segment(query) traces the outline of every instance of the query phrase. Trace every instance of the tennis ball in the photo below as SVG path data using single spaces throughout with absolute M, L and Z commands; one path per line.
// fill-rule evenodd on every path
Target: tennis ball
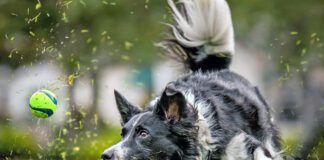
M 57 99 L 55 95 L 55 94 L 48 90 L 42 90 L 35 92 L 30 98 L 29 102 L 29 106 L 30 112 L 34 115 L 39 118 L 45 118 L 49 117 L 53 115 L 57 108 Z

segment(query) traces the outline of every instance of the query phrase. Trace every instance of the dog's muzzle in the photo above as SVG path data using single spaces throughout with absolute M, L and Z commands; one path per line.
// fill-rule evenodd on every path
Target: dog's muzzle
M 119 143 L 107 149 L 102 153 L 101 158 L 104 160 L 125 160 L 124 155 L 126 152 L 126 150 L 121 149 L 124 147 L 121 147 L 121 143 Z
M 115 147 L 112 147 L 104 151 L 101 157 L 103 160 L 123 160 L 123 158 L 121 158 L 121 156 L 116 152 Z
M 101 157 L 103 160 L 117 160 L 117 159 L 114 154 L 114 149 L 112 148 L 110 149 L 108 149 L 104 151 Z

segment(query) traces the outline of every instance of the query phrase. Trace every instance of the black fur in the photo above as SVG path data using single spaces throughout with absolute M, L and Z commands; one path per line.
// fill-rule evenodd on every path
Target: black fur
M 231 59 L 230 57 L 226 57 L 217 55 L 207 55 L 209 56 L 200 61 L 196 62 L 194 60 L 190 60 L 189 62 L 190 68 L 192 71 L 198 71 L 200 70 L 201 72 L 212 71 L 210 70 L 216 71 L 228 68 L 231 61 Z
M 169 56 L 183 63 L 186 69 L 190 70 L 189 73 L 170 83 L 165 89 L 162 94 L 145 109 L 141 110 L 137 107 L 129 102 L 117 92 L 115 92 L 117 106 L 120 112 L 122 119 L 122 141 L 106 150 L 101 157 L 107 160 L 193 160 L 201 159 L 206 160 L 231 159 L 253 159 L 259 155 L 263 159 L 281 159 L 280 155 L 276 152 L 280 151 L 280 142 L 278 133 L 271 121 L 270 108 L 256 87 L 250 84 L 247 80 L 235 73 L 228 70 L 232 57 L 232 53 L 204 53 L 207 43 L 201 46 L 193 47 L 188 47 L 178 42 L 176 38 L 163 40 L 159 45 L 169 52 Z M 217 45 L 211 46 L 217 49 Z M 207 50 L 212 52 L 215 50 Z
M 136 156 L 136 159 L 167 159 L 195 159 L 202 156 L 202 147 L 200 147 L 198 134 L 199 130 L 198 121 L 198 110 L 190 105 L 198 105 L 199 102 L 203 102 L 208 112 L 202 114 L 205 118 L 209 117 L 208 122 L 208 127 L 211 133 L 211 137 L 217 140 L 209 145 L 215 146 L 211 151 L 211 159 L 219 159 L 226 154 L 225 151 L 228 144 L 232 138 L 241 133 L 245 133 L 247 135 L 245 140 L 247 153 L 253 154 L 254 150 L 265 142 L 268 138 L 273 141 L 274 147 L 280 149 L 278 135 L 270 120 L 269 108 L 260 94 L 258 90 L 242 77 L 228 70 L 213 72 L 196 72 L 186 75 L 171 83 L 168 86 L 161 96 L 159 101 L 145 110 L 139 113 L 135 106 L 128 103 L 119 103 L 119 108 L 122 112 L 122 119 L 127 120 L 123 130 L 127 131 L 122 136 L 131 138 L 122 141 L 121 145 L 126 148 L 124 158 L 129 159 Z M 139 127 L 148 131 L 150 140 L 138 138 L 137 128 Z M 195 104 L 189 105 L 183 93 L 189 92 L 195 96 Z M 168 110 L 171 105 L 178 107 L 174 116 L 168 117 L 168 113 L 172 112 Z M 123 97 L 116 94 L 118 101 L 127 102 Z M 272 156 L 265 148 L 264 150 L 266 156 Z M 124 111 L 134 111 L 130 114 L 123 114 Z
M 168 54 L 168 56 L 184 64 L 185 68 L 189 69 L 194 72 L 198 71 L 202 72 L 211 71 L 218 71 L 224 69 L 228 69 L 230 64 L 232 60 L 232 56 L 230 54 L 226 53 L 218 53 L 206 55 L 208 54 L 204 53 L 203 52 L 203 48 L 201 47 L 191 48 L 193 47 L 187 47 L 182 45 L 174 39 L 170 38 L 172 39 L 166 39 L 158 44 L 158 45 L 166 50 Z M 195 57 L 199 56 L 200 55 L 204 55 L 202 56 L 204 57 L 199 60 L 198 61 Z

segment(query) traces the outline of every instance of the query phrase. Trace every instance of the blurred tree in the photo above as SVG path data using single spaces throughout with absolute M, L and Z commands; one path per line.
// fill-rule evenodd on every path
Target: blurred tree
M 93 84 L 93 88 L 94 98 L 93 105 L 85 116 L 94 118 L 98 105 L 99 84 L 98 80 L 100 71 L 108 65 L 113 65 L 117 63 L 140 64 L 151 64 L 156 58 L 155 51 L 151 41 L 161 33 L 162 27 L 157 21 L 163 18 L 162 12 L 163 8 L 159 7 L 159 3 L 150 1 L 138 1 L 134 2 L 122 1 L 118 2 L 92 1 L 84 2 L 74 1 L 70 3 L 61 3 L 63 9 L 59 12 L 62 16 L 60 24 L 57 30 L 61 37 L 60 42 L 65 45 L 59 50 L 62 52 L 60 60 L 67 70 L 70 77 L 70 82 L 72 82 L 84 74 L 90 74 Z M 73 97 L 73 90 L 70 95 L 70 106 L 74 106 Z M 70 87 L 72 91 L 73 86 Z
M 234 22 L 236 27 L 236 31 L 237 39 L 247 45 L 254 45 L 270 52 L 274 62 L 278 63 L 278 71 L 287 73 L 292 72 L 302 73 L 307 71 L 307 68 L 317 64 L 323 64 L 323 53 L 321 50 L 323 46 L 323 42 L 320 41 L 320 37 L 323 37 L 324 33 L 322 30 L 324 23 L 321 19 L 324 14 L 323 5 L 324 7 L 324 1 L 318 0 L 303 1 L 299 0 L 285 1 L 277 0 L 267 1 L 263 0 L 259 1 L 254 0 L 249 3 L 229 0 L 233 13 Z M 312 63 L 307 63 L 309 59 L 314 60 Z
M 163 25 L 159 24 L 165 17 L 165 8 L 161 7 L 161 2 L 145 0 L 139 1 L 105 1 L 101 0 L 85 1 L 81 0 L 31 1 L 23 1 L 13 0 L 11 1 L 5 1 L 0 3 L 0 19 L 3 23 L 0 27 L 0 32 L 2 36 L 0 40 L 0 63 L 9 65 L 14 68 L 24 65 L 33 65 L 33 63 L 39 63 L 41 59 L 45 59 L 51 63 L 58 63 L 67 74 L 66 80 L 69 84 L 68 88 L 69 92 L 69 104 L 73 119 L 77 124 L 82 116 L 78 111 L 78 107 L 74 101 L 74 84 L 80 76 L 89 75 L 93 78 L 93 94 L 97 97 L 99 88 L 98 77 L 101 69 L 108 65 L 113 65 L 119 63 L 123 63 L 131 65 L 149 65 L 157 59 L 152 40 L 157 38 L 163 29 Z M 98 98 L 95 99 L 93 105 L 87 115 L 93 116 L 97 110 Z M 17 6 L 17 3 L 22 4 Z
M 236 27 L 236 34 L 238 40 L 248 46 L 257 47 L 264 49 L 275 64 L 276 71 L 279 75 L 279 82 L 283 84 L 288 83 L 290 78 L 297 78 L 303 88 L 303 100 L 301 106 L 307 107 L 311 112 L 316 113 L 322 107 L 320 103 L 316 103 L 308 104 L 314 91 L 307 82 L 311 79 L 310 75 L 312 70 L 323 67 L 324 63 L 323 43 L 320 38 L 324 36 L 323 28 L 324 24 L 322 18 L 324 15 L 324 1 L 320 0 L 311 0 L 307 1 L 297 0 L 286 1 L 278 0 L 273 0 L 269 1 L 263 0 L 259 1 L 253 0 L 248 3 L 244 1 L 237 1 L 229 0 L 233 13 L 234 22 Z M 301 144 L 302 148 L 300 154 L 301 157 L 306 159 L 311 150 L 319 143 L 318 138 L 319 134 L 312 134 L 306 141 Z M 320 121 L 313 121 L 313 127 L 308 129 L 314 130 L 314 133 L 322 133 L 323 127 Z M 320 116 L 314 114 L 313 117 Z
M 18 67 L 26 66 L 44 62 L 57 64 L 65 71 L 68 76 L 64 79 L 68 85 L 63 87 L 68 87 L 69 93 L 68 99 L 72 118 L 69 120 L 71 129 L 68 134 L 73 133 L 66 140 L 71 141 L 76 140 L 79 135 L 73 135 L 74 132 L 81 128 L 80 122 L 84 115 L 79 112 L 79 108 L 74 101 L 74 85 L 79 77 L 89 75 L 92 77 L 94 98 L 94 103 L 86 115 L 89 121 L 97 111 L 98 104 L 99 74 L 103 68 L 107 66 L 122 63 L 129 65 L 150 65 L 155 59 L 156 55 L 152 40 L 157 38 L 161 32 L 163 25 L 156 23 L 164 18 L 165 7 L 161 7 L 160 2 L 147 0 L 135 1 L 91 0 L 93 1 L 75 0 L 53 0 L 55 1 L 29 0 L 4 0 L 0 2 L 0 64 L 10 65 L 14 69 Z M 66 151 L 54 156 L 60 156 L 65 157 Z M 66 133 L 65 129 L 59 131 L 59 134 Z M 97 117 L 97 121 L 100 121 L 100 117 Z

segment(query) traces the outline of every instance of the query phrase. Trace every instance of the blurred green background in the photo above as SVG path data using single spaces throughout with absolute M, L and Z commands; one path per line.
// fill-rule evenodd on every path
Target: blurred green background
M 113 89 L 120 85 L 125 87 L 135 86 L 134 95 L 140 91 L 138 103 L 143 104 L 160 90 L 155 87 L 160 81 L 153 75 L 158 71 L 156 65 L 165 60 L 153 45 L 168 35 L 168 27 L 162 23 L 173 21 L 165 0 L 53 0 L 49 1 L 39 0 L 0 0 L 0 159 L 99 159 L 102 151 L 120 139 L 118 123 L 112 123 L 104 117 L 114 116 L 109 109 L 114 109 L 113 98 L 101 98 L 105 88 Z M 236 59 L 243 65 L 248 65 L 251 60 L 266 64 L 251 77 L 259 77 L 262 89 L 273 108 L 273 114 L 283 136 L 284 150 L 289 154 L 309 159 L 324 159 L 323 129 L 324 113 L 324 55 L 323 50 L 324 0 L 292 0 L 288 1 L 278 0 L 255 0 L 241 1 L 229 0 L 235 28 L 237 45 L 237 56 L 242 52 L 251 52 L 250 56 Z M 27 111 L 28 97 L 32 92 L 44 87 L 58 93 L 61 106 L 66 106 L 59 117 L 42 120 L 34 117 Z M 130 71 L 126 73 L 127 84 L 116 81 L 107 85 L 103 84 L 104 76 L 111 78 L 117 77 L 113 71 L 118 73 Z M 59 72 L 57 76 L 52 77 L 53 81 L 42 78 L 43 73 L 51 75 L 52 70 Z M 81 100 L 90 97 L 90 101 L 79 105 L 79 93 L 86 93 L 86 89 L 90 94 L 81 95 Z M 41 71 L 30 72 L 33 67 L 38 67 Z M 129 67 L 121 71 L 114 68 L 122 68 Z M 99 106 L 109 106 L 108 110 Z M 31 86 L 27 85 L 25 81 L 29 81 Z

